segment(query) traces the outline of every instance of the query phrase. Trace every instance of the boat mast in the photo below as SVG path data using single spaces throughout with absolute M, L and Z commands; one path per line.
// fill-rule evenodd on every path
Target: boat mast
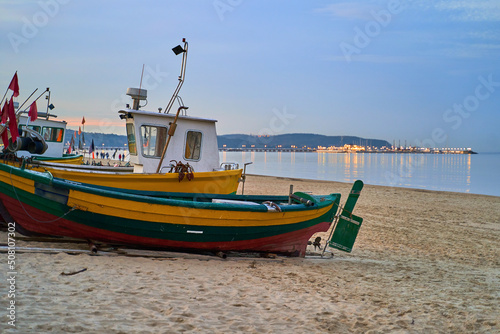
M 173 48 L 172 51 L 177 55 L 181 53 L 183 53 L 183 55 L 181 67 L 181 72 L 179 76 L 179 81 L 178 85 L 171 98 L 164 112 L 168 114 L 183 84 L 185 76 L 185 71 L 186 67 L 187 59 L 188 44 L 185 38 L 183 38 L 184 48 L 179 45 Z

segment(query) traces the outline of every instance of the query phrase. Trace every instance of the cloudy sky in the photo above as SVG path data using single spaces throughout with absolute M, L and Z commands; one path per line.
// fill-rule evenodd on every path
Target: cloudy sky
M 201 0 L 146 1 L 4 0 L 0 4 L 0 87 L 2 96 L 17 69 L 21 92 L 18 101 L 23 102 L 34 89 L 51 87 L 51 101 L 57 108 L 53 110 L 75 130 L 85 115 L 87 131 L 126 133 L 116 111 L 130 101 L 124 94 L 127 88 L 139 86 L 144 65 L 143 88 L 148 88 L 148 104 L 144 109 L 154 111 L 165 107 L 178 81 L 181 57 L 170 51 L 186 37 L 189 44 L 188 64 L 185 83 L 180 94 L 192 115 L 219 119 L 218 133 L 278 134 L 299 132 L 332 135 L 352 135 L 430 147 L 470 147 L 481 152 L 500 150 L 500 1 L 463 1 L 399 0 L 377 1 Z M 40 100 L 38 107 L 43 111 L 45 102 Z

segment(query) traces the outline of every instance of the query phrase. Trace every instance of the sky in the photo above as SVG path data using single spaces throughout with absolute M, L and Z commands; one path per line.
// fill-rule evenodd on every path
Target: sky
M 348 135 L 387 140 L 391 143 L 430 147 L 470 148 L 480 152 L 500 152 L 500 4 L 498 0 L 439 1 L 424 0 L 350 1 L 238 0 L 107 1 L 47 0 L 1 0 L 0 5 L 0 92 L 2 96 L 16 70 L 19 78 L 21 104 L 37 87 L 39 93 L 50 86 L 53 112 L 68 122 L 68 128 L 77 129 L 85 116 L 85 131 L 125 134 L 124 122 L 119 119 L 117 111 L 132 101 L 124 94 L 129 87 L 141 87 L 148 89 L 148 103 L 143 109 L 157 112 L 159 107 L 165 108 L 178 82 L 182 58 L 170 50 L 185 38 L 189 44 L 186 77 L 180 93 L 190 115 L 217 119 L 218 134 L 240 133 L 262 135 L 290 133 L 314 133 L 326 135 Z M 38 103 L 39 112 L 47 108 L 43 96 Z

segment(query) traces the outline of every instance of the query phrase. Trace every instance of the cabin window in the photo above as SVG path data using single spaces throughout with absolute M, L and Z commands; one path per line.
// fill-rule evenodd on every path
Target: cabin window
M 201 151 L 201 147 L 202 133 L 197 131 L 188 131 L 186 135 L 185 156 L 183 157 L 187 160 L 198 160 L 200 159 Z
M 141 128 L 142 154 L 146 157 L 161 157 L 166 142 L 167 134 L 167 128 L 165 127 L 142 125 Z
M 52 142 L 62 142 L 64 138 L 64 130 L 63 128 L 49 127 L 44 127 L 43 126 L 41 135 L 42 135 L 45 141 Z
M 32 125 L 28 125 L 28 128 L 33 130 L 39 133 L 41 133 L 41 127 L 39 126 Z M 21 132 L 25 127 L 26 129 L 26 125 L 19 125 L 19 126 L 20 131 L 21 129 L 20 134 Z
M 127 137 L 128 143 L 129 151 L 131 155 L 137 155 L 136 141 L 135 134 L 134 124 L 132 123 L 127 123 L 126 126 Z

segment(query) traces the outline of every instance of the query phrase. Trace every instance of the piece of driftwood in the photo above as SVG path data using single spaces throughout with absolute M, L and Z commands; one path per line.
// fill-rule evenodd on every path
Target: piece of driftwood
M 76 271 L 67 273 L 63 272 L 62 271 L 60 275 L 69 276 L 77 274 L 83 272 L 87 270 L 87 268 L 83 268 L 83 269 Z

